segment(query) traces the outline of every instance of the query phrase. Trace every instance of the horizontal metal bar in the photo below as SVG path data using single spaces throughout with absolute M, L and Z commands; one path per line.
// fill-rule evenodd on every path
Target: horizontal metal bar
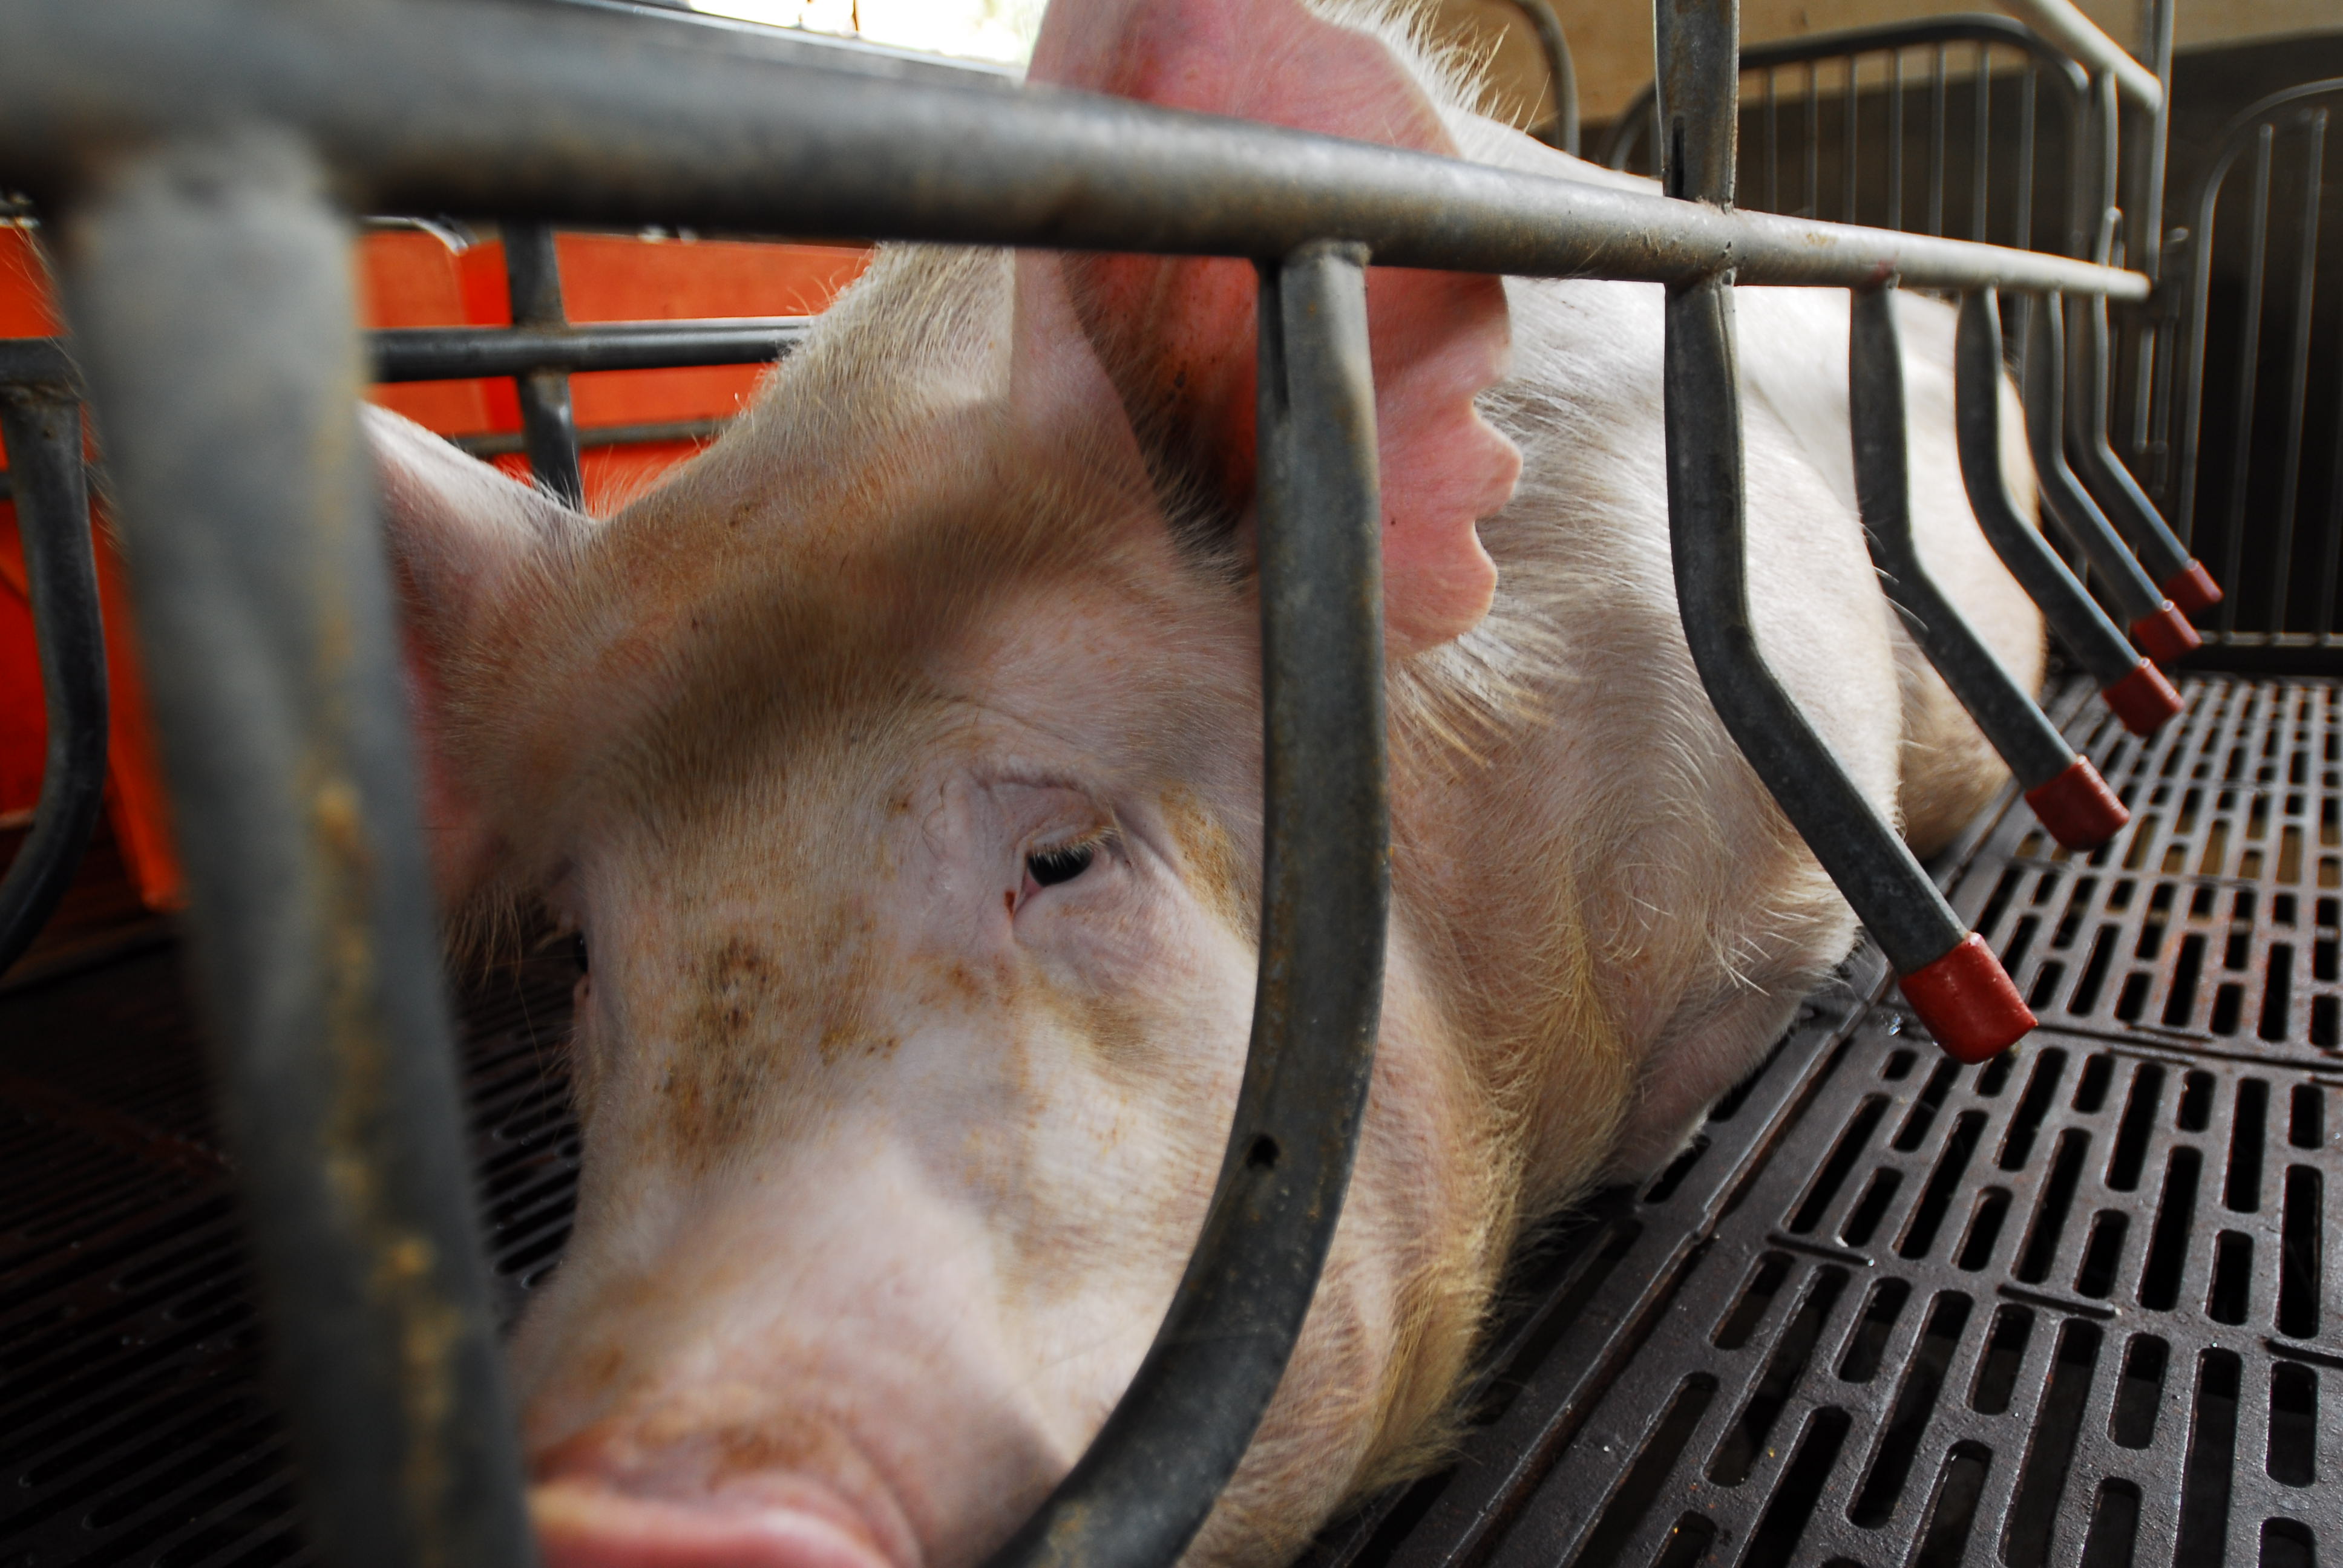
M 576 373 L 771 362 L 794 349 L 810 330 L 811 317 L 776 317 L 688 321 L 609 324 L 554 328 L 437 327 L 385 329 L 367 335 L 377 381 L 385 383 L 514 376 L 543 369 Z
M 702 443 L 714 439 L 729 425 L 729 419 L 706 418 L 603 427 L 584 427 L 578 431 L 581 449 L 683 442 Z M 473 457 L 485 458 L 526 451 L 525 438 L 518 431 L 480 435 L 447 437 L 449 442 Z
M 811 317 L 774 317 L 600 324 L 549 328 L 467 327 L 382 329 L 365 335 L 376 382 L 395 383 L 516 376 L 544 369 L 576 373 L 766 363 L 792 352 L 811 331 Z M 75 377 L 69 338 L 0 338 L 0 385 L 39 383 L 70 384 Z
M 1734 268 L 1743 283 L 1864 286 L 1893 273 L 1917 288 L 1983 286 L 2147 297 L 2145 276 L 2045 255 L 1715 207 L 1071 92 L 873 83 L 868 76 L 663 46 L 600 15 L 427 0 L 386 6 L 285 8 L 242 0 L 4 0 L 0 17 L 0 180 L 52 200 L 90 176 L 119 147 L 221 123 L 276 122 L 306 134 L 359 209 L 433 211 L 585 223 L 678 223 L 710 229 L 1273 258 L 1329 235 L 1367 245 L 1377 264 L 1529 276 L 1590 276 L 1682 284 Z

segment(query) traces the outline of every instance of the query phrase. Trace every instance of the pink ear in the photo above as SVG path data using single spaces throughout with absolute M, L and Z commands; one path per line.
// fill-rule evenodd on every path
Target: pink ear
M 560 542 L 588 526 L 584 518 L 387 410 L 367 405 L 361 425 L 373 454 L 390 556 L 404 613 L 402 637 L 413 721 L 417 733 L 425 818 L 439 890 L 452 902 L 473 890 L 492 869 L 501 841 L 486 805 L 475 759 L 464 758 L 457 738 L 467 727 L 450 680 L 452 673 L 481 663 L 482 643 L 509 598 L 529 589 L 533 570 Z
M 1466 632 L 1486 613 L 1497 576 L 1473 525 L 1504 505 L 1521 469 L 1517 450 L 1480 417 L 1472 399 L 1507 372 L 1509 324 L 1502 284 L 1493 277 L 1378 268 L 1368 278 L 1384 515 L 1386 621 L 1393 647 L 1405 653 L 1435 645 Z M 1418 80 L 1378 39 L 1313 17 L 1297 0 L 1052 0 L 1037 43 L 1030 79 L 1453 156 L 1457 152 Z M 1254 274 L 1245 262 L 1080 255 L 1063 259 L 1066 285 L 1077 315 L 1135 423 L 1174 464 L 1242 507 L 1253 477 Z

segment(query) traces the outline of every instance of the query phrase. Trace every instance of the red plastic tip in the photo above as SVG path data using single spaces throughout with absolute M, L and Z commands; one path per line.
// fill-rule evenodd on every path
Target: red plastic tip
M 2062 845 L 2077 851 L 2095 849 L 2113 838 L 2129 820 L 2128 813 L 2087 758 L 2077 757 L 2068 768 L 2026 793 L 2026 799 L 2044 828 Z
M 2162 590 L 2183 613 L 2193 616 L 2203 613 L 2220 603 L 2224 596 L 2218 585 L 2201 563 L 2192 558 L 2186 568 L 2160 585 Z
M 2202 638 L 2170 600 L 2166 600 L 2160 608 L 2131 623 L 2130 635 L 2137 645 L 2159 665 L 2170 665 L 2202 645 Z
M 1999 962 L 1980 936 L 1973 931 L 1947 953 L 1915 972 L 1899 977 L 1904 996 L 1945 1051 L 1956 1060 L 1972 1064 L 1997 1055 L 2034 1028 L 2036 1020 Z
M 2181 711 L 2184 702 L 2167 677 L 2148 659 L 2142 659 L 2129 674 L 2102 689 L 2102 697 L 2129 731 L 2143 738 L 2154 735 L 2164 724 Z

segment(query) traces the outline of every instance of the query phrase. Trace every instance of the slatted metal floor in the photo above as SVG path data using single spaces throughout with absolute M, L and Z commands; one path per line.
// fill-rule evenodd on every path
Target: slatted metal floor
M 1975 1070 L 1945 1062 L 1898 1006 L 1867 952 L 1810 1003 L 1764 1072 L 1720 1108 L 1691 1151 L 1647 1190 L 1607 1192 L 1520 1260 L 1471 1431 L 1452 1470 L 1372 1502 L 1312 1550 L 1314 1568 L 1498 1563 L 1564 1568 L 2004 1563 L 2008 1568 L 2311 1564 L 2343 1549 L 2343 1320 L 2328 1206 L 2339 1170 L 2338 900 L 2343 900 L 2343 692 L 2327 684 L 2191 680 L 2187 718 L 2146 748 L 2087 713 L 2069 726 L 2136 812 L 2127 836 L 2088 858 L 2047 847 L 2022 809 L 1980 826 L 1948 873 L 1956 902 L 2006 955 L 2046 1026 L 2014 1053 Z M 0 1000 L 0 1565 L 266 1563 L 304 1557 L 266 1398 L 229 1191 L 170 953 L 158 951 Z M 553 1267 L 567 1234 L 576 1152 L 559 1068 L 568 971 L 554 962 L 493 975 L 467 1001 L 475 1131 L 505 1310 Z

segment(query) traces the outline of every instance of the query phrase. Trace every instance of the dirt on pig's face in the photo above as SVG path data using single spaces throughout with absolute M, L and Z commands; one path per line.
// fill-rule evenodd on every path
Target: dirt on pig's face
M 620 518 L 552 602 L 535 600 L 509 626 L 508 680 L 542 694 L 517 732 L 508 709 L 458 725 L 468 745 L 515 759 L 498 856 L 583 942 L 571 1058 L 585 1154 L 576 1231 L 559 1271 L 527 1316 L 514 1351 L 540 1533 L 553 1563 L 963 1564 L 996 1546 L 1071 1466 L 1131 1378 L 1202 1226 L 1242 1068 L 1254 982 L 1259 783 L 1256 612 L 1240 578 L 1127 513 L 1144 495 L 1036 480 L 1068 460 L 971 443 L 919 471 L 870 477 L 882 505 L 815 522 L 783 506 L 748 523 L 761 542 L 737 549 L 704 518 Z M 1403 1086 L 1364 1156 L 1343 1243 L 1266 1438 L 1200 1553 L 1230 1561 L 1279 1557 L 1438 1404 L 1472 1330 L 1471 1287 L 1444 1274 L 1462 1186 L 1440 1173 L 1461 1118 L 1455 1087 L 1423 1050 L 1388 1048 L 1382 1080 Z M 1440 1038 L 1403 987 L 1400 1033 Z

